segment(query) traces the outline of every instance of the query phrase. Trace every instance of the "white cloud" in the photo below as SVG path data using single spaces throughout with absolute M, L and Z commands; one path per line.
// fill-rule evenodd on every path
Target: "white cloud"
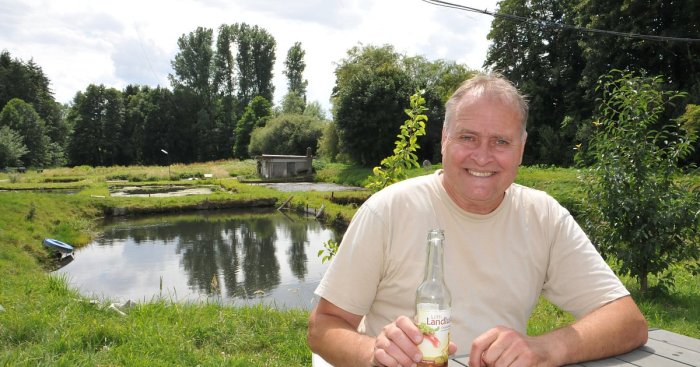
M 68 103 L 78 91 L 83 91 L 90 84 L 103 84 L 109 87 L 122 88 L 129 84 L 140 84 L 170 86 L 167 77 L 172 71 L 170 63 L 177 52 L 177 39 L 201 26 L 217 30 L 221 24 L 246 23 L 266 29 L 277 40 L 275 72 L 276 103 L 286 90 L 286 79 L 282 74 L 287 51 L 296 42 L 301 42 L 306 54 L 305 78 L 309 81 L 308 92 L 310 101 L 318 101 L 328 109 L 330 94 L 335 81 L 335 64 L 345 57 L 348 49 L 359 44 L 370 45 L 392 44 L 398 52 L 410 55 L 422 55 L 431 60 L 441 58 L 455 61 L 480 69 L 488 46 L 486 37 L 492 17 L 435 6 L 420 0 L 298 0 L 240 0 L 235 2 L 223 0 L 124 0 L 116 2 L 88 0 L 73 0 L 68 2 L 0 0 L 0 47 L 9 51 L 13 57 L 35 61 L 49 78 L 57 100 Z M 481 9 L 495 10 L 496 0 L 460 0 L 461 4 Z

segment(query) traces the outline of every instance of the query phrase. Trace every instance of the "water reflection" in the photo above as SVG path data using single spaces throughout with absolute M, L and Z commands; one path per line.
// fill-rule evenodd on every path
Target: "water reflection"
M 246 304 L 259 302 L 272 303 L 279 307 L 310 307 L 314 290 L 326 267 L 316 255 L 325 240 L 335 239 L 334 233 L 314 220 L 301 217 L 288 217 L 277 212 L 261 211 L 243 213 L 218 211 L 174 216 L 161 216 L 117 221 L 106 225 L 100 238 L 84 248 L 77 250 L 74 262 L 56 272 L 68 274 L 71 282 L 84 293 L 120 300 L 148 301 L 156 297 L 185 301 L 213 299 L 235 304 Z

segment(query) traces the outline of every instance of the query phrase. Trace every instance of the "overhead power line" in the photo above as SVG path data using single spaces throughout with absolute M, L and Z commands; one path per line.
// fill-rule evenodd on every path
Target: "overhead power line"
M 700 42 L 700 39 L 694 38 L 674 37 L 670 37 L 630 33 L 588 28 L 529 18 L 515 15 L 489 11 L 485 9 L 483 10 L 463 5 L 440 0 L 422 0 L 424 2 L 439 6 L 488 15 L 545 27 L 559 28 L 573 30 L 581 32 L 599 34 L 648 40 L 655 41 L 689 42 L 691 43 Z

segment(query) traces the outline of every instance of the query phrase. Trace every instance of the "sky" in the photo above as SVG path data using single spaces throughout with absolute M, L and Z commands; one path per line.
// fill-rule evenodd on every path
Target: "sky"
M 26 61 L 33 60 L 49 79 L 56 100 L 61 103 L 70 103 L 76 93 L 85 90 L 90 83 L 121 89 L 130 84 L 170 87 L 168 75 L 173 73 L 171 62 L 178 51 L 177 39 L 201 27 L 214 29 L 214 37 L 222 24 L 245 23 L 262 27 L 276 39 L 276 62 L 274 68 L 275 104 L 279 104 L 287 88 L 287 80 L 283 73 L 287 50 L 299 41 L 305 53 L 306 68 L 303 77 L 308 80 L 307 101 L 318 101 L 327 111 L 330 107 L 329 98 L 335 82 L 334 70 L 350 48 L 360 45 L 392 45 L 397 52 L 410 56 L 421 55 L 432 61 L 439 59 L 455 61 L 474 69 L 481 69 L 489 44 L 486 38 L 492 20 L 491 16 L 437 6 L 419 0 L 91 0 L 0 0 L 0 50 L 8 50 L 12 57 Z M 451 0 L 456 4 L 495 11 L 497 0 Z

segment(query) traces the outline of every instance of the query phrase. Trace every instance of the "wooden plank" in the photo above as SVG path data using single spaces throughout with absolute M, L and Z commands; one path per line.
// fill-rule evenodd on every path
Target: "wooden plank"
M 640 350 L 646 351 L 651 353 L 657 355 L 692 366 L 700 366 L 700 352 L 692 350 L 654 339 L 649 339 L 646 345 L 640 348 Z
M 457 364 L 451 363 L 448 364 L 451 366 L 455 365 L 458 366 L 466 366 L 468 367 L 468 355 L 457 355 L 450 359 L 450 362 L 454 362 Z
M 593 367 L 630 367 L 634 365 L 622 360 L 618 359 L 615 357 L 611 357 L 606 359 L 584 362 L 580 364 L 574 366 Z
M 654 329 L 649 331 L 649 339 L 651 339 L 666 343 L 680 347 L 696 352 L 700 352 L 700 339 L 697 339 L 665 330 L 659 329 Z
M 631 352 L 615 357 L 617 358 L 630 363 L 635 366 L 644 367 L 684 367 L 693 366 L 692 364 L 688 364 L 659 355 L 653 354 L 653 350 L 652 352 L 640 348 Z
M 601 360 L 585 362 L 567 366 L 572 367 L 630 367 L 634 366 L 641 367 L 700 367 L 700 340 L 668 331 L 659 329 L 653 329 L 649 331 L 649 340 L 646 345 L 626 354 Z M 455 366 L 468 366 L 468 355 L 459 355 L 452 358 L 451 361 Z
M 468 361 L 469 356 L 467 355 L 458 355 L 456 356 L 451 358 L 450 361 L 450 366 L 463 366 L 467 367 L 469 366 Z M 627 364 L 621 364 L 613 365 L 615 364 L 611 364 L 609 365 L 600 365 L 600 367 L 607 366 L 611 367 L 620 366 L 630 366 Z M 576 364 L 571 364 L 573 365 L 568 365 L 565 367 L 584 367 L 588 365 Z M 456 363 L 451 363 L 454 362 Z

